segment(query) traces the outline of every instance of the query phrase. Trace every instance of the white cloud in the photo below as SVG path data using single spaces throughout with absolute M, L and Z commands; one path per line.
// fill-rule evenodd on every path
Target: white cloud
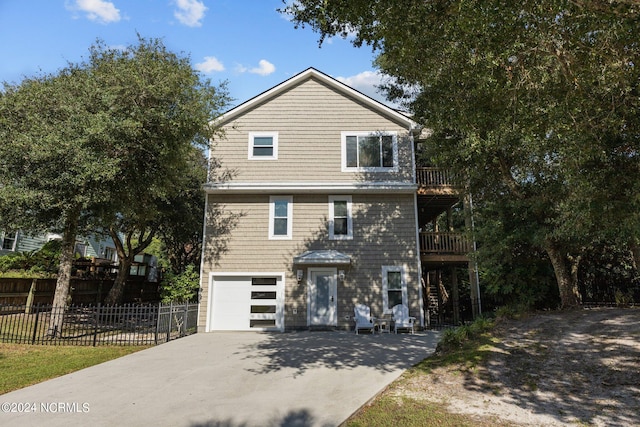
M 381 73 L 373 71 L 365 71 L 356 75 L 348 77 L 336 77 L 337 80 L 368 96 L 379 100 L 382 97 L 377 92 L 376 86 L 379 86 L 382 82 L 383 78 Z
M 121 20 L 120 11 L 112 2 L 101 0 L 75 0 L 74 4 L 67 4 L 67 9 L 74 11 L 80 11 L 86 13 L 87 18 L 91 20 L 106 24 L 113 22 L 117 22 Z
M 208 9 L 203 2 L 196 0 L 176 0 L 175 3 L 178 9 L 174 13 L 174 15 L 181 23 L 190 27 L 200 27 L 206 11 Z
M 386 100 L 383 94 L 379 93 L 377 87 L 384 83 L 386 76 L 377 71 L 365 71 L 353 76 L 347 77 L 336 77 L 337 80 L 366 95 L 393 108 L 398 108 Z
M 216 58 L 211 56 L 205 57 L 203 62 L 195 64 L 195 69 L 204 73 L 207 74 L 214 72 L 224 71 L 225 69 L 224 65 Z
M 271 74 L 275 71 L 275 67 L 273 64 L 266 60 L 263 59 L 259 61 L 259 66 L 257 67 L 252 68 L 248 70 L 249 73 L 258 74 L 264 76 Z

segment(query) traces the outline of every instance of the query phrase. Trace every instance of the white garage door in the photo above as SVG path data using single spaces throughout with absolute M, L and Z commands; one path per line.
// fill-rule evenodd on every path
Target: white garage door
M 212 319 L 211 330 L 283 330 L 283 285 L 282 276 L 225 276 L 221 275 L 212 277 Z

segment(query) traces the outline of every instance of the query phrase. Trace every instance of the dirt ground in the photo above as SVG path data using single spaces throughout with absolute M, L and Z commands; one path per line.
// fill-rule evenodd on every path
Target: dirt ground
M 640 308 L 609 308 L 536 314 L 520 320 L 500 321 L 495 332 L 498 340 L 485 363 L 468 370 L 465 366 L 439 368 L 428 375 L 414 375 L 400 387 L 392 388 L 387 392 L 440 403 L 446 406 L 450 412 L 466 414 L 479 420 L 484 425 L 545 426 L 582 425 L 605 426 L 640 426 Z

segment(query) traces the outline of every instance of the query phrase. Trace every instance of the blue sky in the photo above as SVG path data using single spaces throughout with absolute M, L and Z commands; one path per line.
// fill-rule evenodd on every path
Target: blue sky
M 188 55 L 194 66 L 215 83 L 225 80 L 229 83 L 230 94 L 238 105 L 309 67 L 314 67 L 379 100 L 383 99 L 373 87 L 381 81 L 372 65 L 373 55 L 368 47 L 356 48 L 347 40 L 337 38 L 326 41 L 319 49 L 318 35 L 308 28 L 296 30 L 291 22 L 275 10 L 283 5 L 282 0 L 0 0 L 0 82 L 18 83 L 26 76 L 32 76 L 41 72 L 52 73 L 65 66 L 67 62 L 78 62 L 87 56 L 88 48 L 99 38 L 114 47 L 137 43 L 137 33 L 146 38 L 160 38 L 170 50 Z

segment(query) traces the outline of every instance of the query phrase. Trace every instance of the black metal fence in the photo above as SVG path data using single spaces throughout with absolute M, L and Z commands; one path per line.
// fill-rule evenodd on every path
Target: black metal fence
M 198 304 L 110 305 L 55 307 L 49 305 L 20 306 L 10 305 L 0 305 L 0 342 L 11 343 L 54 345 L 81 345 L 85 346 L 112 345 L 155 345 L 196 332 Z

